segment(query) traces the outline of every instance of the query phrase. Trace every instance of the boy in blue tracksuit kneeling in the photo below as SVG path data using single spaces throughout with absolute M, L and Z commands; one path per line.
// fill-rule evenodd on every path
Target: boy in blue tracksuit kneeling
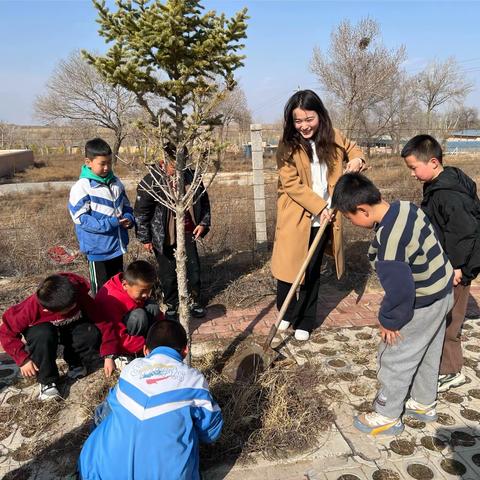
M 95 295 L 102 285 L 115 275 L 123 271 L 123 256 L 126 252 L 129 239 L 128 230 L 134 226 L 133 210 L 126 195 L 124 185 L 114 174 L 112 170 L 112 152 L 107 142 L 100 138 L 95 138 L 86 142 L 85 149 L 85 164 L 82 168 L 79 179 L 71 188 L 68 206 L 75 228 L 81 252 L 87 256 L 90 274 L 91 291 Z
M 199 442 L 211 443 L 219 437 L 223 424 L 220 408 L 209 392 L 207 383 L 201 373 L 183 363 L 187 350 L 187 338 L 185 330 L 177 321 L 163 320 L 153 324 L 148 334 L 144 348 L 145 358 L 136 358 L 124 368 L 117 385 L 97 411 L 103 419 L 85 442 L 81 452 L 78 467 L 81 480 L 132 480 L 136 479 L 175 480 L 200 480 L 199 465 Z

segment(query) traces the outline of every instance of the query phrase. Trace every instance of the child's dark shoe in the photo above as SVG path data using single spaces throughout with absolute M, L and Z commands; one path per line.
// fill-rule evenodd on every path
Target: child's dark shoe
M 51 383 L 44 384 L 40 384 L 40 387 L 39 400 L 50 400 L 59 397 L 60 395 L 55 382 L 49 382 Z
M 394 436 L 399 435 L 403 432 L 404 426 L 400 418 L 393 419 L 382 415 L 376 412 L 369 413 L 364 413 L 358 416 L 354 417 L 354 427 L 364 433 L 370 434 L 374 436 L 379 435 L 390 435 Z
M 67 373 L 67 377 L 72 380 L 76 380 L 85 377 L 87 374 L 87 368 L 84 366 L 70 366 L 68 371 Z
M 205 317 L 206 313 L 206 309 L 200 305 L 195 303 L 195 304 L 192 305 L 190 309 L 191 315 L 195 318 L 201 318 Z

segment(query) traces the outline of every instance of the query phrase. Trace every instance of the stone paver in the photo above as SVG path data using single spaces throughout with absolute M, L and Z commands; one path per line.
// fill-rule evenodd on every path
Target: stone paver
M 252 307 L 237 310 L 231 309 L 227 310 L 221 305 L 214 305 L 209 307 L 207 315 L 204 319 L 193 319 L 191 325 L 194 342 L 199 341 L 228 339 L 241 334 L 250 333 L 261 336 L 267 335 L 271 327 L 277 319 L 277 311 L 274 298 L 273 297 Z M 327 327 L 372 326 L 378 323 L 377 318 L 378 310 L 384 294 L 376 292 L 364 294 L 360 299 L 354 291 L 344 295 L 331 289 L 326 293 L 320 292 L 317 314 L 318 324 Z M 469 314 L 480 316 L 480 285 L 472 285 L 468 309 Z

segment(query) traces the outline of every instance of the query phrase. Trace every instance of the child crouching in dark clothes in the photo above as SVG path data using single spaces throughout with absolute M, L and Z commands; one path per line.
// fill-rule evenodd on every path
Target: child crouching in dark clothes
M 124 273 L 119 273 L 106 282 L 99 291 L 95 299 L 96 305 L 104 320 L 112 326 L 116 337 L 115 355 L 110 355 L 106 362 L 105 372 L 108 377 L 116 368 L 112 358 L 116 355 L 131 357 L 142 353 L 145 342 L 145 338 L 151 325 L 157 320 L 164 319 L 158 305 L 151 297 L 152 288 L 156 279 L 155 267 L 146 261 L 139 260 L 130 263 Z
M 67 375 L 72 380 L 86 375 L 88 366 L 98 359 L 98 350 L 102 339 L 100 354 L 107 355 L 114 353 L 116 344 L 113 329 L 96 315 L 94 301 L 89 295 L 90 284 L 82 277 L 69 272 L 50 276 L 43 280 L 36 292 L 22 302 L 9 308 L 3 315 L 3 322 L 0 328 L 0 341 L 5 351 L 19 365 L 22 375 L 26 377 L 36 377 L 40 385 L 40 399 L 45 400 L 59 396 L 57 385 L 59 374 L 56 362 L 57 354 L 57 347 L 60 342 L 64 347 L 64 358 L 69 367 Z M 102 337 L 99 330 L 92 322 L 95 322 L 102 332 Z M 26 346 L 22 341 L 22 335 L 26 342 Z
M 369 179 L 359 173 L 350 173 L 342 176 L 335 187 L 331 204 L 355 225 L 376 230 L 368 252 L 369 260 L 376 271 L 385 293 L 379 312 L 380 331 L 383 342 L 379 345 L 377 373 L 380 388 L 374 402 L 374 412 L 358 415 L 354 421 L 355 427 L 364 433 L 398 435 L 405 429 L 401 419 L 403 412 L 425 422 L 436 421 L 437 378 L 445 331 L 446 317 L 453 304 L 452 284 L 453 269 L 442 248 L 426 215 L 411 202 L 397 201 L 390 204 L 383 200 L 379 191 Z

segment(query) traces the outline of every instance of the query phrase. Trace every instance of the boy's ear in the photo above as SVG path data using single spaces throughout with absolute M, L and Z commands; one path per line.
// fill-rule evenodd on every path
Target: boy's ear
M 92 162 L 91 161 L 87 156 L 84 160 L 85 164 L 88 165 Z
M 440 161 L 435 157 L 434 157 L 430 159 L 430 161 L 434 166 L 435 168 L 439 166 L 440 165 L 441 165 Z
M 126 288 L 128 284 L 126 280 L 123 280 L 121 281 L 123 289 L 126 290 Z
M 148 356 L 150 354 L 150 350 L 148 349 L 146 345 L 144 345 L 143 348 L 143 352 L 144 356 Z
M 370 212 L 368 208 L 368 206 L 363 205 L 359 205 L 357 208 L 357 212 L 361 212 L 363 214 L 367 217 L 371 216 L 370 215 Z
M 188 345 L 186 345 L 181 351 L 182 358 L 185 358 L 187 356 L 189 349 Z

